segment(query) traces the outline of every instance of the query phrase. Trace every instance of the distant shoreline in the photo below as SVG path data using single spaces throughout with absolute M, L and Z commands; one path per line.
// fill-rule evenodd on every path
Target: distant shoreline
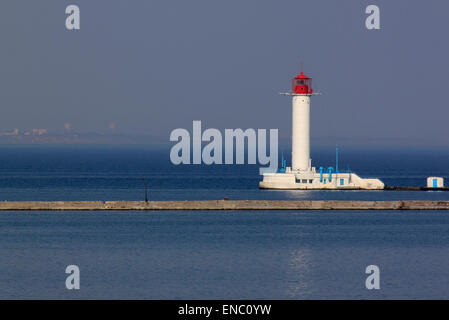
M 270 210 L 449 210 L 449 201 L 436 201 L 416 200 L 394 201 L 379 201 L 323 200 L 305 201 L 287 200 L 205 200 L 203 201 L 106 201 L 7 201 L 0 202 L 0 211 L 93 211 L 153 210 Z

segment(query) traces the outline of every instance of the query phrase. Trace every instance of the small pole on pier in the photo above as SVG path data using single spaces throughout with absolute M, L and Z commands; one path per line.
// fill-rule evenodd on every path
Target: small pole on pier
M 339 173 L 339 168 L 338 164 L 339 158 L 339 149 L 337 144 L 336 149 L 336 173 Z
M 148 181 L 145 177 L 144 175 L 142 178 L 144 182 L 145 190 L 145 202 L 148 202 Z

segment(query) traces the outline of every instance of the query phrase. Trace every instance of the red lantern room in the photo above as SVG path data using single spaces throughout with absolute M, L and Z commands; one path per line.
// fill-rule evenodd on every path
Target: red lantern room
M 292 93 L 297 94 L 311 94 L 313 93 L 312 84 L 312 79 L 304 75 L 302 71 L 301 71 L 300 75 L 299 75 L 292 80 Z

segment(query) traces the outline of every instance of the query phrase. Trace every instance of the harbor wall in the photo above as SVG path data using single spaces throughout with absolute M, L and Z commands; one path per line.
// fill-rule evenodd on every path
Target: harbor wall
M 350 201 L 328 200 L 303 201 L 285 200 L 279 201 L 275 200 L 207 200 L 203 201 L 151 201 L 147 202 L 141 201 L 33 201 L 24 201 L 14 202 L 6 201 L 0 202 L 0 211 L 5 211 L 26 210 L 30 211 L 43 210 L 49 211 L 66 210 L 70 211 L 107 210 L 220 210 L 449 210 L 449 201 L 423 201 L 417 200 L 395 201 Z

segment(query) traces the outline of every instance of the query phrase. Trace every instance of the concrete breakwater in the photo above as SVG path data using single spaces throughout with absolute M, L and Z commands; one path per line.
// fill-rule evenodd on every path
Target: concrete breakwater
M 449 201 L 425 201 L 417 200 L 395 201 L 356 201 L 322 200 L 307 201 L 285 200 L 280 201 L 274 200 L 207 200 L 203 201 L 104 201 L 24 201 L 12 202 L 6 201 L 0 202 L 0 210 L 4 211 L 9 210 L 42 210 L 46 211 L 71 210 L 79 211 L 98 210 L 109 210 L 113 211 L 122 210 L 449 210 Z
M 402 191 L 449 191 L 449 187 L 431 187 L 413 186 L 385 186 L 383 190 Z

